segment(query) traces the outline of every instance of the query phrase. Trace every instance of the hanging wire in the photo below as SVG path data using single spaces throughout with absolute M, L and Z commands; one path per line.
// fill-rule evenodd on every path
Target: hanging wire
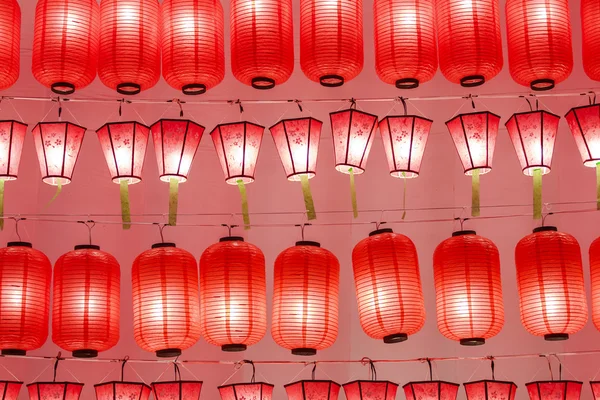
M 489 359 L 491 363 L 490 368 L 491 366 L 491 370 L 492 380 L 495 380 L 495 367 L 494 358 L 493 356 L 489 356 Z
M 227 224 L 222 224 L 219 226 L 226 227 L 228 231 L 228 236 L 231 237 L 232 235 L 232 229 L 238 227 L 238 225 L 232 224 L 233 225 Z
M 370 369 L 369 378 L 370 380 L 375 381 L 377 380 L 377 372 L 373 360 L 367 357 L 362 357 L 364 358 L 360 361 L 363 365 L 367 365 L 368 364 Z
M 251 360 L 244 359 L 243 362 L 245 364 L 250 364 L 252 367 L 252 372 L 251 383 L 255 383 L 256 375 L 256 368 L 254 362 Z
M 316 374 L 317 362 L 315 362 L 317 361 L 313 362 L 313 366 L 312 370 L 311 375 L 312 380 L 315 380 L 316 378 Z
M 20 217 L 7 217 L 14 220 L 15 222 L 15 232 L 18 238 L 18 241 L 22 241 L 22 239 L 19 230 L 19 222 L 27 219 L 25 218 L 23 218 L 19 216 Z
M 172 103 L 174 103 L 178 105 L 180 111 L 179 116 L 181 119 L 184 115 L 182 104 L 185 104 L 186 102 L 181 100 L 177 98 L 175 98 L 171 100 L 167 100 L 167 102 Z
M 430 358 L 427 358 L 425 359 L 428 365 L 429 371 L 430 382 L 431 381 L 433 381 L 433 373 L 432 362 Z
M 304 241 L 305 241 L 305 230 L 306 226 L 310 226 L 313 224 L 309 223 L 304 223 L 300 224 L 297 224 L 293 225 L 296 227 L 300 227 L 301 233 L 301 240 Z
M 54 364 L 53 371 L 53 382 L 56 382 L 57 371 L 58 365 L 61 359 L 61 353 L 60 351 L 56 357 L 56 360 Z
M 454 219 L 455 221 L 459 221 L 460 225 L 460 229 L 461 231 L 464 230 L 464 223 L 469 220 L 470 220 L 470 218 L 466 218 L 456 217 Z
M 356 99 L 352 97 L 350 100 L 349 98 L 350 106 L 351 111 L 352 109 L 356 110 L 357 106 L 357 104 Z
M 92 245 L 92 230 L 95 226 L 96 225 L 95 221 L 91 220 L 86 220 L 88 221 L 77 221 L 78 223 L 83 224 L 87 227 L 88 231 L 89 244 Z
M 551 354 L 555 357 L 559 364 L 559 380 L 562 380 L 562 363 L 560 359 L 556 354 Z
M 590 91 L 586 94 L 588 94 L 589 105 L 595 105 L 596 103 L 596 93 L 594 91 Z
M 476 108 L 474 100 L 475 97 L 479 97 L 476 95 L 469 94 L 469 95 L 464 97 L 464 99 L 470 100 L 471 104 L 473 109 L 477 109 Z
M 168 224 L 160 223 L 153 223 L 153 225 L 155 225 L 158 227 L 161 241 L 161 243 L 165 243 L 164 238 L 163 229 L 164 231 L 165 226 L 169 225 Z
M 545 221 L 548 216 L 554 215 L 554 213 L 553 212 L 549 212 L 542 216 L 541 225 L 542 227 L 545 226 Z
M 549 373 L 550 371 L 551 380 L 554 381 L 554 377 L 552 367 L 551 361 L 549 357 L 545 354 L 540 354 L 540 357 L 542 357 L 546 359 L 548 365 Z
M 405 117 L 408 113 L 406 99 L 404 97 L 400 96 L 398 98 L 401 102 L 403 106 L 404 115 Z
M 124 380 L 124 371 L 126 363 L 129 361 L 129 356 L 125 356 L 122 360 L 121 371 L 121 382 L 125 381 Z
M 176 359 L 173 363 L 174 367 L 174 372 L 175 380 L 177 381 L 181 381 L 181 374 L 180 369 L 178 365 L 177 361 Z

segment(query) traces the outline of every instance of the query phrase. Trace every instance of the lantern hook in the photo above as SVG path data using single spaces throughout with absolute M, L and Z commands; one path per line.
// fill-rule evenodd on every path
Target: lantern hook
M 61 121 L 62 109 L 62 105 L 60 96 L 55 97 L 57 98 L 52 98 L 52 101 L 58 103 L 58 117 L 59 121 Z
M 400 96 L 396 99 L 398 100 L 402 103 L 404 112 L 405 117 L 407 114 L 407 104 L 406 102 L 407 98 L 402 97 L 404 96 Z
M 304 241 L 305 239 L 304 231 L 306 226 L 310 226 L 313 224 L 309 223 L 304 223 L 302 224 L 296 224 L 295 227 L 300 227 L 301 231 L 301 240 Z
M 313 381 L 316 379 L 316 374 L 317 362 L 315 361 L 311 364 L 313 364 L 312 372 L 311 373 L 311 377 Z
M 19 222 L 27 219 L 25 218 L 23 218 L 19 216 L 20 217 L 10 217 L 11 220 L 12 218 L 15 222 L 15 232 L 17 236 L 19 241 L 22 241 L 21 234 L 20 236 L 19 229 Z
M 178 357 L 173 361 L 174 368 L 174 372 L 175 380 L 177 381 L 181 381 L 181 374 L 179 366 L 177 361 Z
M 425 360 L 428 364 L 429 371 L 430 381 L 433 381 L 433 374 L 432 363 L 430 358 L 426 358 Z
M 491 370 L 492 380 L 495 380 L 495 365 L 494 358 L 495 357 L 491 356 L 486 357 L 490 360 L 491 364 Z
M 547 354 L 541 354 L 538 356 L 545 358 L 548 364 L 549 372 L 550 372 L 551 380 L 554 381 L 554 377 L 552 367 L 551 361 Z
M 465 218 L 458 217 L 454 218 L 455 221 L 459 221 L 460 225 L 461 232 L 463 229 L 464 231 L 464 223 L 470 219 L 471 218 Z
M 370 378 L 372 381 L 376 381 L 377 379 L 377 374 L 375 366 L 373 360 L 367 357 L 363 357 L 361 360 L 361 362 L 363 365 L 367 365 L 368 364 L 370 368 Z
M 541 226 L 545 226 L 545 221 L 547 217 L 552 215 L 554 214 L 553 212 L 549 212 L 542 216 Z
M 552 354 L 552 356 L 554 356 L 558 362 L 559 364 L 559 380 L 562 380 L 562 363 L 560 359 L 557 354 Z
M 56 382 L 56 378 L 58 365 L 60 360 L 62 360 L 61 356 L 61 352 L 59 351 L 56 357 L 56 358 L 53 369 L 53 382 Z
M 129 360 L 129 356 L 125 356 L 122 360 L 121 371 L 121 382 L 125 381 L 124 380 L 124 369 L 127 362 Z
M 596 103 L 596 93 L 594 91 L 590 91 L 586 94 L 588 94 L 589 105 L 595 105 Z
M 374 223 L 377 231 L 378 230 L 379 230 L 381 225 L 388 223 L 385 221 L 374 221 L 371 223 Z
M 351 111 L 352 109 L 356 109 L 357 105 L 356 103 L 356 99 L 352 97 L 349 101 L 350 101 L 350 107 Z
M 117 102 L 119 103 L 118 114 L 120 118 L 122 115 L 122 105 L 126 103 L 129 104 L 131 104 L 131 101 L 124 98 L 120 99 L 117 99 Z
M 92 229 L 95 227 L 96 223 L 95 221 L 91 220 L 84 221 L 80 220 L 82 221 L 76 221 L 79 223 L 85 225 L 88 229 L 89 244 L 91 245 L 92 243 Z
M 182 104 L 185 104 L 186 102 L 181 100 L 177 98 L 175 98 L 171 100 L 167 100 L 168 103 L 175 103 L 179 106 L 180 112 L 179 116 L 180 116 L 181 119 L 184 115 L 184 112 L 182 106 Z
M 226 227 L 228 230 L 228 236 L 231 237 L 232 231 L 232 229 L 238 227 L 238 225 L 221 224 L 221 226 Z
M 529 98 L 525 96 L 519 96 L 525 99 L 529 106 L 531 112 L 533 112 L 533 106 Z M 529 97 L 534 97 L 536 98 L 535 105 L 536 111 L 539 110 L 539 101 L 535 95 L 533 94 L 529 94 Z
M 161 240 L 161 243 L 164 243 L 164 236 L 163 232 L 164 228 L 169 224 L 159 223 L 154 223 L 154 225 L 156 225 L 158 227 Z
M 468 96 L 464 96 L 463 98 L 471 101 L 472 108 L 475 109 L 476 107 L 474 102 L 474 98 L 477 97 L 478 97 L 478 95 L 474 95 L 470 94 Z
M 242 359 L 242 364 L 250 364 L 252 367 L 252 372 L 251 383 L 255 383 L 255 380 L 256 370 L 254 362 L 251 360 L 244 359 L 243 361 Z

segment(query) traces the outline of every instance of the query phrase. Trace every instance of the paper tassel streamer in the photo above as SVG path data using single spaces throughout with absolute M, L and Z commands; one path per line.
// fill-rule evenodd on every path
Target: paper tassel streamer
M 472 173 L 472 197 L 471 216 L 475 217 L 480 215 L 480 178 L 479 169 L 475 169 Z
M 597 210 L 600 210 L 600 162 L 596 164 L 596 176 L 597 194 Z
M 542 173 L 541 169 L 537 168 L 533 171 L 533 219 L 542 219 Z
M 316 219 L 316 214 L 308 177 L 306 174 L 301 174 L 300 177 L 304 199 L 305 207 L 307 214 L 308 220 L 312 220 Z
M 4 180 L 0 180 L 0 231 L 3 230 L 4 226 L 4 192 L 5 182 Z
M 49 207 L 56 199 L 60 194 L 62 190 L 62 183 L 59 181 L 56 186 L 57 186 L 55 193 L 48 203 L 47 202 L 46 207 Z
M 176 226 L 177 219 L 178 201 L 178 195 L 179 179 L 171 177 L 169 181 L 170 186 L 169 191 L 169 226 Z
M 356 196 L 355 180 L 354 176 L 354 172 L 353 168 L 349 168 L 350 183 L 351 197 L 352 207 L 353 213 L 353 217 L 356 218 L 358 217 L 357 201 Z
M 242 204 L 242 212 L 244 225 L 244 229 L 248 230 L 250 227 L 249 209 L 248 204 L 246 188 L 244 183 L 243 180 L 239 179 L 237 180 L 238 190 L 239 188 Z
M 128 180 L 120 180 L 120 192 L 121 208 L 122 218 L 123 226 L 122 224 L 123 229 L 130 229 L 131 226 L 130 205 L 128 186 Z

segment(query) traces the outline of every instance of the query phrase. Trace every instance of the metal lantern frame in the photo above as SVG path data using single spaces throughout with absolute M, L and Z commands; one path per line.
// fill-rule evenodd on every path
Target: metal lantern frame
M 336 163 L 335 168 L 340 172 L 348 174 L 351 168 L 354 174 L 362 174 L 365 170 L 366 159 L 370 151 L 370 148 L 374 139 L 375 132 L 377 129 L 378 119 L 377 115 L 357 110 L 353 107 L 348 109 L 342 110 L 330 113 L 330 122 L 332 129 L 332 133 L 334 144 L 334 159 Z M 370 129 L 369 135 L 366 140 L 364 148 L 361 155 L 359 165 L 355 165 L 349 162 L 351 139 L 353 128 L 352 124 L 355 112 L 366 115 L 373 119 L 373 123 Z M 337 162 L 337 153 L 335 147 L 336 138 L 333 132 L 333 117 L 339 114 L 346 113 L 350 112 L 348 123 L 348 129 L 346 135 L 346 148 L 345 155 L 342 162 Z

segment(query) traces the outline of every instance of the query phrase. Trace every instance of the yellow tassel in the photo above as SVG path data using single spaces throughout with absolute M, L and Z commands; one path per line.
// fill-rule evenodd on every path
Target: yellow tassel
M 169 183 L 169 226 L 176 226 L 177 221 L 178 203 L 178 193 L 179 179 L 171 177 Z
M 537 168 L 533 170 L 533 219 L 542 219 L 542 173 L 541 169 Z
M 308 174 L 300 174 L 300 179 L 302 187 L 303 194 L 306 212 L 307 212 L 307 220 L 313 220 L 317 218 L 316 215 L 313 199 L 309 183 Z
M 357 201 L 356 194 L 355 181 L 353 167 L 349 168 L 350 182 L 351 198 L 353 214 L 354 218 L 357 218 L 358 216 Z
M 479 169 L 472 170 L 472 197 L 471 216 L 475 217 L 480 216 L 480 178 Z
M 242 204 L 242 211 L 244 226 L 245 231 L 250 229 L 250 223 L 249 210 L 247 196 L 246 188 L 243 180 L 239 179 L 237 183 L 241 198 Z
M 129 198 L 128 185 L 128 181 L 123 178 L 120 182 L 120 197 L 121 203 L 122 223 L 123 221 L 122 227 L 125 231 L 131 228 L 130 202 Z
M 60 182 L 57 184 L 57 188 L 55 192 L 55 193 L 51 199 L 46 205 L 45 207 L 49 207 L 56 199 L 60 194 L 62 190 L 62 185 Z

